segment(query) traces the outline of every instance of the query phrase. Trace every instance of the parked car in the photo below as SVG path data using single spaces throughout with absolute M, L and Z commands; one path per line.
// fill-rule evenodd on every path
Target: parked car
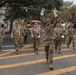
M 33 28 L 36 22 L 37 23 L 40 25 L 41 28 L 43 26 L 42 22 L 38 20 L 32 20 L 31 23 L 31 27 Z

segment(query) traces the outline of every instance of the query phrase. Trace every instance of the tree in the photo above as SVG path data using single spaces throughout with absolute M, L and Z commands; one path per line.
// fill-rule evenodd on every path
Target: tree
M 39 16 L 40 14 L 39 13 L 40 13 L 40 11 L 35 11 L 35 10 L 28 10 L 27 14 L 24 10 L 21 9 L 21 7 L 38 8 L 38 9 L 41 9 L 43 6 L 46 9 L 52 10 L 53 8 L 59 9 L 61 5 L 62 6 L 63 3 L 63 0 L 0 0 L 0 7 L 5 6 L 7 8 L 6 17 L 7 19 L 9 19 L 11 23 L 11 27 L 12 27 L 12 22 L 13 22 L 13 20 L 15 20 L 15 19 L 23 18 L 26 17 L 27 18 L 27 15 L 29 17 L 31 15 L 33 18 L 39 18 L 40 16 Z M 36 13 L 36 14 L 33 14 L 33 13 Z M 30 11 L 32 11 L 30 12 Z M 38 15 L 37 15 L 38 14 Z

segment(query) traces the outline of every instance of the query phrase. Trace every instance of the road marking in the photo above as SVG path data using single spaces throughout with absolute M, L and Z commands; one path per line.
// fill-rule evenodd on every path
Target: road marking
M 14 52 L 14 50 L 11 50 L 13 51 L 2 53 L 4 54 L 0 54 L 1 57 Z
M 0 58 L 1 59 L 5 59 L 12 58 L 21 57 L 28 56 L 35 55 L 35 53 L 30 53 L 26 54 L 22 54 L 9 56 L 4 56 Z M 68 49 L 64 49 L 61 51 L 71 51 Z M 44 54 L 46 52 L 39 52 L 39 54 Z M 29 50 L 33 50 L 33 48 L 29 48 L 28 50 L 31 49 Z M 41 47 L 41 49 L 42 49 L 42 48 Z
M 4 47 L 14 47 L 14 45 L 3 45 L 5 46 L 1 46 Z
M 4 54 L 0 54 L 0 56 L 4 56 L 11 53 L 15 52 L 17 50 L 11 50 L 13 51 L 2 53 Z M 31 46 L 33 45 L 31 44 L 28 45 L 24 47 L 25 49 L 30 47 Z
M 65 73 L 69 72 L 76 71 L 76 66 L 71 66 L 73 67 L 63 68 L 65 69 L 60 69 L 52 71 L 39 74 L 35 74 L 38 75 L 56 75 Z
M 1 57 L 6 55 L 9 54 L 10 54 L 16 51 L 17 50 L 11 49 L 13 50 L 8 50 L 9 51 L 11 52 L 6 52 L 2 54 L 0 54 Z M 23 51 L 32 46 L 34 45 L 32 44 L 28 44 L 30 45 L 26 45 L 24 48 L 23 46 L 21 50 L 18 51 Z M 34 48 L 30 49 L 33 50 L 33 49 Z M 43 44 L 42 45 L 43 47 Z M 69 49 L 69 48 L 68 47 L 68 49 Z M 3 49 L 3 51 L 4 51 L 4 50 Z M 6 51 L 7 51 L 7 50 L 6 50 Z
M 30 65 L 38 63 L 41 63 L 47 61 L 44 59 L 39 59 L 41 60 L 37 60 L 25 62 L 12 64 L 8 64 L 0 66 L 0 69 L 4 69 L 16 67 L 23 66 Z M 55 60 L 63 59 L 67 58 L 76 57 L 76 54 L 72 54 L 70 55 L 60 56 L 52 58 Z
M 30 53 L 26 54 L 22 54 L 10 56 L 5 56 L 0 58 L 1 59 L 13 58 L 26 56 L 36 55 L 36 53 Z M 44 54 L 46 52 L 41 52 L 38 54 Z

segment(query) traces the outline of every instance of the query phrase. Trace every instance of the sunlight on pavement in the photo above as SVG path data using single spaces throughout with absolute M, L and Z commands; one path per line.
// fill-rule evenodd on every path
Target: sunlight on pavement
M 11 50 L 11 51 L 3 53 L 4 54 L 0 54 L 0 56 L 4 56 L 11 53 L 15 52 L 17 50 Z M 27 48 L 33 45 L 31 44 L 29 45 L 28 45 L 22 48 Z
M 31 56 L 31 55 L 35 55 L 35 53 L 28 53 L 28 54 L 19 54 L 19 55 L 12 55 L 12 56 L 3 56 L 3 57 L 1 57 L 0 59 L 6 59 L 6 58 L 16 58 L 16 57 L 22 57 L 22 56 Z M 62 51 L 70 51 L 70 49 L 64 49 Z M 39 54 L 44 54 L 45 52 L 39 52 Z M 33 50 L 33 48 L 28 48 L 28 50 Z M 11 52 L 7 52 L 9 55 Z M 23 51 L 23 50 L 20 50 L 20 51 Z M 12 51 L 13 52 L 13 51 Z
M 76 66 L 71 66 L 73 67 L 70 67 L 62 69 L 55 70 L 43 73 L 39 74 L 35 74 L 38 75 L 55 75 L 62 74 L 67 72 L 76 71 Z
M 39 63 L 41 63 L 47 61 L 45 59 L 42 59 L 38 60 L 26 62 L 18 63 L 13 64 L 9 64 L 0 66 L 0 69 L 4 69 L 16 67 L 21 66 L 29 65 Z M 76 57 L 76 54 L 72 54 L 63 56 L 54 57 L 54 60 L 64 59 L 67 58 Z

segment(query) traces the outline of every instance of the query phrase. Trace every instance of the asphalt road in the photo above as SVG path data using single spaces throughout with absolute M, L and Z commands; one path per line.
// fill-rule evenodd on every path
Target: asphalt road
M 4 40 L 3 45 L 2 52 L 0 52 L 0 75 L 76 75 L 76 50 L 73 50 L 71 46 L 69 47 L 71 48 L 67 48 L 66 45 L 62 45 L 62 54 L 58 54 L 58 52 L 54 52 L 53 54 L 54 58 L 53 57 L 54 61 L 53 62 L 54 70 L 51 71 L 46 63 L 45 55 L 44 46 L 41 44 L 39 48 L 39 53 L 37 56 L 33 51 L 32 40 L 31 36 L 29 36 L 27 41 L 28 43 L 29 44 L 25 44 L 25 46 L 20 50 L 19 51 L 19 55 L 16 55 L 15 52 L 14 44 L 13 39 L 9 38 L 11 37 L 6 37 Z
M 5 37 L 3 42 L 2 51 L 7 51 L 13 49 L 15 49 L 14 45 L 14 41 L 11 37 L 11 35 L 6 35 L 6 37 Z M 31 42 L 33 41 L 31 36 L 29 35 L 27 39 L 27 44 L 24 42 L 24 45 L 27 45 L 33 43 Z

